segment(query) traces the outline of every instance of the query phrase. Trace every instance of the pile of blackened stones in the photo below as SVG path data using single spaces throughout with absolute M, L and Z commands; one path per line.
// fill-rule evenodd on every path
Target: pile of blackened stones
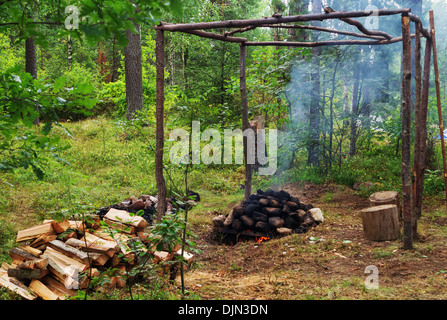
M 324 221 L 322 211 L 318 208 L 314 208 L 312 204 L 304 204 L 296 197 L 291 196 L 289 193 L 283 190 L 275 191 L 268 189 L 264 191 L 259 190 L 233 209 L 227 216 L 221 215 L 214 218 L 213 221 L 214 228 L 224 232 L 230 229 L 240 233 L 244 231 L 261 232 L 267 234 L 272 234 L 285 235 L 293 233 L 304 233 Z

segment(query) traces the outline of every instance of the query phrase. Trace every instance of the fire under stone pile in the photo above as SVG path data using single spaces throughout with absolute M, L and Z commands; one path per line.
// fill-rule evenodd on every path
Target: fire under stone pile
M 318 208 L 314 208 L 312 204 L 307 204 L 301 203 L 297 197 L 292 196 L 284 190 L 276 191 L 269 189 L 264 191 L 259 190 L 254 194 L 237 206 L 226 216 L 222 215 L 213 218 L 213 224 L 214 230 L 222 233 L 233 234 L 238 234 L 257 237 L 262 236 L 274 237 L 283 236 L 293 233 L 301 234 L 306 232 L 311 228 L 316 226 L 324 221 L 322 211 Z

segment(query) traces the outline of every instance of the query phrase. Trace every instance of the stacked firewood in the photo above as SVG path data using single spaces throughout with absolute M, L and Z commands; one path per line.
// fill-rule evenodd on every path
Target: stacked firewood
M 129 279 L 126 275 L 126 271 L 146 263 L 152 264 L 161 273 L 169 271 L 174 263 L 162 263 L 175 260 L 182 252 L 179 246 L 168 251 L 157 251 L 149 241 L 150 234 L 149 223 L 141 216 L 133 215 L 127 211 L 110 208 L 104 216 L 92 215 L 90 219 L 57 221 L 53 220 L 45 220 L 40 224 L 18 232 L 16 242 L 20 245 L 9 250 L 9 254 L 12 260 L 11 264 L 3 262 L 0 269 L 0 286 L 5 287 L 27 299 L 61 300 L 76 295 L 78 289 L 92 288 L 88 285 L 92 278 L 111 268 L 115 268 L 118 272 L 109 277 L 110 283 L 105 287 L 94 288 L 100 291 L 109 288 L 123 288 Z M 189 264 L 194 256 L 183 251 L 184 258 Z
M 222 215 L 213 218 L 213 225 L 215 230 L 225 233 L 239 233 L 247 235 L 262 235 L 262 234 L 275 236 L 286 235 L 293 233 L 303 233 L 316 226 L 324 220 L 322 212 L 319 208 L 314 208 L 312 204 L 302 204 L 298 198 L 292 196 L 284 190 L 276 191 L 269 189 L 265 191 L 258 189 L 256 194 L 253 194 L 239 205 L 233 208 L 231 212 L 226 216 Z

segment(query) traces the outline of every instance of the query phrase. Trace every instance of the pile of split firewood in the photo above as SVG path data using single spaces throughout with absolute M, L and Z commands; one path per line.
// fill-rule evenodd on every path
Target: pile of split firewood
M 38 225 L 18 232 L 16 241 L 19 245 L 8 251 L 13 263 L 2 262 L 0 270 L 0 285 L 18 294 L 26 299 L 32 300 L 40 298 L 47 300 L 60 300 L 77 295 L 77 289 L 91 288 L 91 279 L 100 275 L 105 271 L 113 267 L 116 271 L 107 285 L 92 289 L 99 290 L 105 290 L 109 288 L 123 288 L 128 280 L 127 271 L 148 262 L 160 273 L 169 271 L 179 260 L 174 258 L 181 255 L 182 251 L 179 246 L 168 251 L 158 251 L 151 247 L 149 223 L 141 216 L 133 215 L 127 211 L 110 208 L 104 216 L 93 215 L 83 220 L 65 220 L 61 221 L 47 220 Z M 191 264 L 193 256 L 187 252 L 183 252 L 184 260 Z

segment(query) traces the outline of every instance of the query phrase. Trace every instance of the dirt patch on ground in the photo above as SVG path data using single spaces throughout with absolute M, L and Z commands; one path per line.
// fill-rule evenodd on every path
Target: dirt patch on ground
M 325 222 L 305 234 L 296 234 L 258 244 L 253 241 L 240 242 L 233 246 L 222 244 L 211 229 L 201 234 L 198 243 L 201 252 L 196 258 L 196 264 L 186 275 L 186 282 L 189 290 L 207 299 L 381 299 L 447 299 L 447 258 L 445 217 L 438 217 L 438 222 L 433 223 L 432 219 L 421 219 L 419 225 L 421 240 L 415 243 L 415 250 L 402 250 L 402 240 L 378 242 L 369 241 L 364 238 L 359 210 L 368 206 L 368 200 L 357 196 L 352 189 L 329 185 L 325 186 L 289 184 L 282 188 L 302 201 L 321 208 L 325 217 Z M 372 290 L 364 287 L 369 273 L 365 273 L 366 266 L 375 266 L 378 273 L 379 289 Z

